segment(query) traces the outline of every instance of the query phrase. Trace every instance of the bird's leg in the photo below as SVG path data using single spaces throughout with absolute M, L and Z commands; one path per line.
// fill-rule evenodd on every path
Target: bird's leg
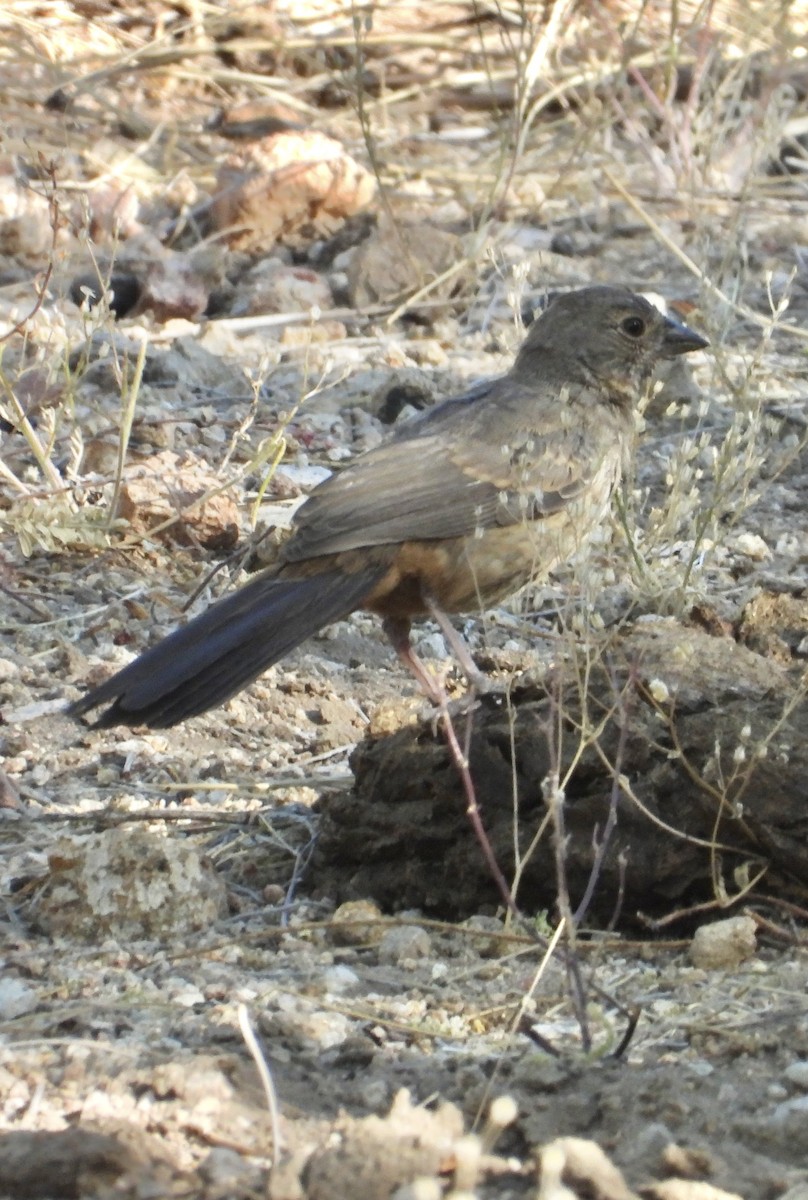
M 414 651 L 410 639 L 411 622 L 405 618 L 386 617 L 383 622 L 383 629 L 399 659 L 415 678 L 421 688 L 433 704 L 439 707 L 444 697 L 444 690 L 439 680 L 434 677 Z
M 477 693 L 488 691 L 488 680 L 482 671 L 478 668 L 464 639 L 454 627 L 446 613 L 428 593 L 423 593 L 424 602 L 432 619 L 437 623 L 448 645 L 469 683 Z
M 518 912 L 510 889 L 498 864 L 483 824 L 470 771 L 469 755 L 472 732 L 471 709 L 467 709 L 464 745 L 460 744 L 453 722 L 446 690 L 441 680 L 433 676 L 414 652 L 409 637 L 411 625 L 408 619 L 386 617 L 383 623 L 384 630 L 399 659 L 412 673 L 438 711 L 451 758 L 460 778 L 465 795 L 467 815 L 482 852 L 505 906 L 517 916 Z M 451 625 L 442 609 L 431 598 L 424 596 L 427 608 L 447 638 L 471 684 L 475 688 L 475 676 L 481 676 L 464 642 Z

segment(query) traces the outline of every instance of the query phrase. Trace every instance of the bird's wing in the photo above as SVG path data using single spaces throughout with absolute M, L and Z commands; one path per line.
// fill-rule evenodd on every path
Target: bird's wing
M 543 518 L 560 510 L 585 489 L 603 460 L 597 437 L 582 427 L 580 413 L 571 421 L 568 405 L 556 403 L 535 408 L 526 420 L 509 415 L 507 403 L 498 414 L 493 406 L 473 404 L 464 410 L 461 403 L 450 401 L 391 441 L 371 451 L 315 489 L 298 513 L 292 537 L 285 547 L 285 559 L 291 562 L 333 553 L 418 539 L 430 540 L 472 535 L 478 530 Z

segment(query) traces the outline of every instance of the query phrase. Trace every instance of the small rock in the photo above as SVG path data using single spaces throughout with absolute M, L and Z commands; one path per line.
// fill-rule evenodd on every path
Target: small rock
M 379 961 L 388 964 L 399 965 L 408 960 L 415 960 L 428 957 L 431 952 L 431 941 L 425 930 L 418 926 L 396 926 L 385 931 L 379 943 L 378 953 Z
M 574 257 L 577 253 L 577 249 L 575 241 L 569 233 L 563 232 L 557 232 L 553 237 L 550 244 L 550 250 L 555 253 L 565 257 Z
M 205 1002 L 205 995 L 197 988 L 187 986 L 176 991 L 172 996 L 173 1002 L 184 1008 L 192 1008 Z
M 112 178 L 104 185 L 88 189 L 85 199 L 89 209 L 90 225 L 90 237 L 96 245 L 108 240 L 119 243 L 137 235 L 143 231 L 139 220 L 140 208 L 140 200 L 134 187 Z
M 384 933 L 384 920 L 380 909 L 372 902 L 365 900 L 346 901 L 336 909 L 332 917 L 331 940 L 337 945 L 374 945 L 379 943 Z
M 49 252 L 53 236 L 47 211 L 36 213 L 34 212 L 0 221 L 0 253 L 4 257 L 14 257 L 27 261 L 46 256 Z
M 335 696 L 319 698 L 309 713 L 309 719 L 318 727 L 315 745 L 315 753 L 323 753 L 345 745 L 350 745 L 356 742 L 361 735 L 364 725 L 361 717 L 355 706 Z
M 766 1123 L 770 1128 L 785 1131 L 788 1135 L 792 1132 L 796 1137 L 798 1130 L 801 1136 L 808 1120 L 808 1096 L 801 1096 L 786 1101 L 778 1105 L 770 1112 Z
M 707 969 L 732 969 L 756 953 L 756 924 L 750 917 L 739 916 L 701 926 L 694 935 L 689 950 L 690 960 L 694 966 Z
M 0 982 L 0 1020 L 10 1020 L 33 1011 L 40 1002 L 36 992 L 20 980 L 15 978 L 2 978 Z
M 445 660 L 449 655 L 445 640 L 442 634 L 437 632 L 433 633 L 428 633 L 418 638 L 417 650 L 419 657 L 441 661 Z
M 314 309 L 325 311 L 333 307 L 333 297 L 327 280 L 309 266 L 289 265 L 277 258 L 261 260 L 243 279 L 238 298 L 232 308 L 232 315 L 236 316 L 268 313 L 285 314 L 308 312 Z
M 790 1064 L 785 1070 L 784 1073 L 785 1078 L 791 1083 L 802 1090 L 808 1092 L 808 1061 L 801 1061 Z
M 375 180 L 369 172 L 350 157 L 339 142 L 319 132 L 305 130 L 280 132 L 255 142 L 227 158 L 220 169 L 210 215 L 215 229 L 223 231 L 231 248 L 254 251 L 271 249 L 278 241 L 310 240 L 331 235 L 345 219 L 368 205 L 375 194 Z
M 372 711 L 368 734 L 371 738 L 382 738 L 405 727 L 412 727 L 417 723 L 419 716 L 423 709 L 423 700 L 416 696 L 412 696 L 388 702 L 382 702 Z
M 230 550 L 237 542 L 240 528 L 238 508 L 231 496 L 217 490 L 222 482 L 201 460 L 188 457 L 181 461 L 173 451 L 163 451 L 139 462 L 129 469 L 120 491 L 117 515 L 128 521 L 134 530 L 148 535 L 167 522 L 171 522 L 156 534 L 163 541 L 186 545 L 200 544 L 207 549 Z
M 427 222 L 407 223 L 382 217 L 375 232 L 357 248 L 347 271 L 351 304 L 360 307 L 391 300 L 413 292 L 441 276 L 454 264 L 463 260 L 464 250 L 462 241 L 458 235 Z M 430 294 L 432 299 L 451 297 L 462 287 L 466 273 L 461 271 L 438 284 Z
M 369 1112 L 380 1112 L 389 1105 L 391 1084 L 389 1080 L 383 1077 L 368 1078 L 360 1071 L 356 1077 L 354 1094 L 358 1103 Z
M 84 837 L 60 839 L 49 855 L 50 875 L 37 909 L 38 924 L 51 935 L 99 941 L 108 935 L 119 940 L 169 936 L 180 937 L 186 932 L 203 930 L 228 912 L 225 885 L 208 861 L 188 842 L 124 826 Z
M 163 250 L 161 258 L 151 263 L 143 281 L 141 294 L 137 306 L 137 312 L 151 312 L 155 321 L 162 324 L 179 317 L 193 322 L 205 312 L 209 297 L 209 286 L 188 256 Z
M 665 1151 L 673 1142 L 673 1136 L 669 1128 L 661 1121 L 653 1121 L 642 1126 L 633 1134 L 630 1161 L 633 1170 L 651 1177 L 659 1170 Z
M 512 944 L 507 938 L 503 937 L 505 931 L 504 924 L 499 918 L 482 914 L 475 914 L 463 922 L 463 927 L 474 931 L 476 935 L 469 939 L 469 945 L 483 958 L 498 958 L 509 952 L 512 948 Z M 490 933 L 490 937 L 477 936 L 478 932 Z
M 364 1070 L 371 1064 L 375 1056 L 377 1048 L 373 1040 L 365 1035 L 349 1036 L 340 1043 L 330 1060 L 336 1065 L 343 1068 L 347 1067 L 353 1070 Z
M 0 769 L 0 809 L 7 809 L 16 810 L 20 804 L 20 798 L 18 790 L 4 770 Z
M 322 983 L 327 992 L 334 995 L 338 995 L 351 992 L 358 986 L 359 978 L 351 968 L 344 964 L 336 964 L 329 967 L 323 972 Z
M 258 1168 L 241 1154 L 228 1147 L 215 1147 L 200 1165 L 199 1174 L 209 1184 L 216 1188 L 219 1195 L 245 1194 L 250 1191 L 258 1191 L 261 1183 L 261 1174 Z
M 754 561 L 761 562 L 771 558 L 771 551 L 764 539 L 759 535 L 748 532 L 743 532 L 735 539 L 735 548 L 737 552 Z

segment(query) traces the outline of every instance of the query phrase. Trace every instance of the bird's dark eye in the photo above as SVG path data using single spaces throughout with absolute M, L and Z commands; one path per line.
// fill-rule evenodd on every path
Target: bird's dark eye
M 639 316 L 630 316 L 623 320 L 620 327 L 623 332 L 632 338 L 636 339 L 641 337 L 644 333 L 646 328 L 645 322 Z

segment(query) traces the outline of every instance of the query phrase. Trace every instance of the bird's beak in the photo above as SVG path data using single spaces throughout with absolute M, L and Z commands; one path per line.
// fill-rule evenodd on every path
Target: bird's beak
M 686 325 L 674 318 L 667 316 L 665 320 L 665 328 L 663 340 L 663 354 L 667 357 L 674 357 L 679 355 L 706 348 L 709 344 L 708 340 L 695 332 Z

